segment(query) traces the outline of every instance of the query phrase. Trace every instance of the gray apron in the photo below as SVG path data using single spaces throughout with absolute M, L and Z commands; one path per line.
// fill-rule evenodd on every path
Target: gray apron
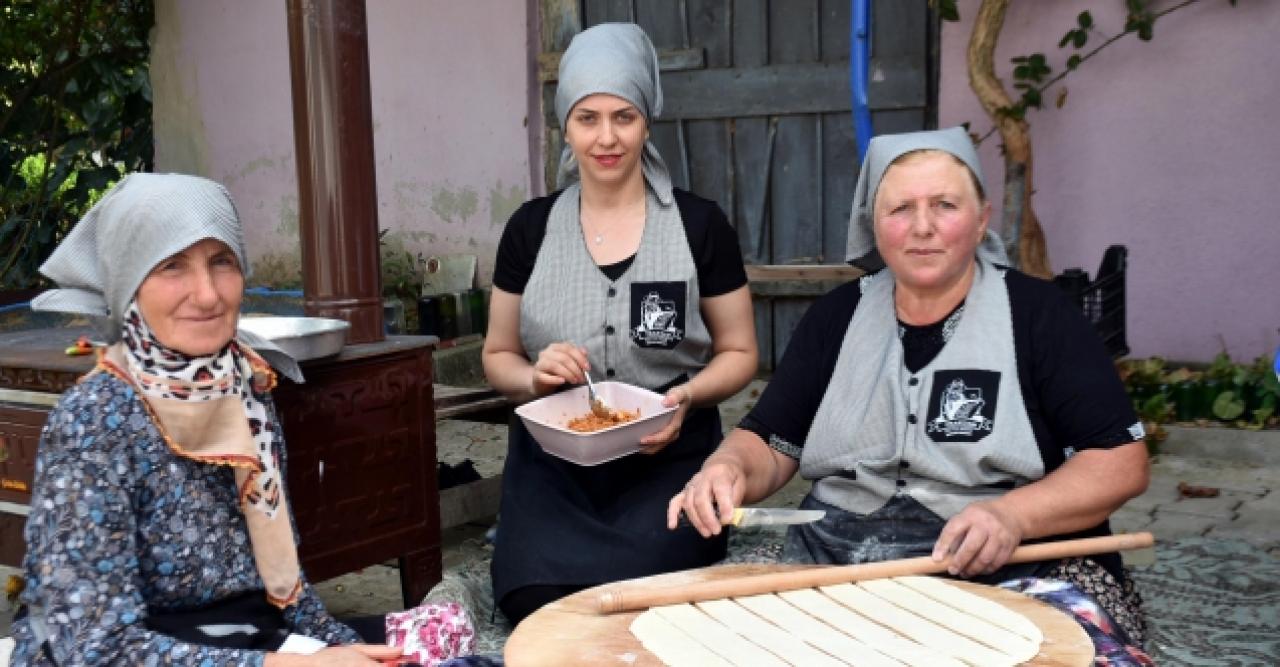
M 945 522 L 970 503 L 993 498 L 1044 476 L 1044 464 L 1025 408 L 1018 376 L 1008 295 L 1000 269 L 981 259 L 962 316 L 938 355 L 915 374 L 904 367 L 893 298 L 894 280 L 888 269 L 863 279 L 861 298 L 846 333 L 833 374 L 805 442 L 799 472 L 815 486 L 803 506 L 829 510 L 824 520 L 789 530 L 785 554 L 788 559 L 830 563 L 851 563 L 928 555 Z
M 727 536 L 707 541 L 690 528 L 668 531 L 665 516 L 668 502 L 698 470 L 722 438 L 717 409 L 706 408 L 689 411 L 678 439 L 654 456 L 635 454 L 597 466 L 579 466 L 546 454 L 517 419 L 512 422 L 504 471 L 501 516 L 492 567 L 495 601 L 515 589 L 532 585 L 588 585 L 707 565 L 724 558 Z M 661 392 L 684 381 L 704 367 L 711 354 L 711 339 L 700 317 L 697 273 L 677 205 L 664 206 L 649 192 L 642 241 L 632 265 L 618 281 L 608 279 L 590 257 L 578 221 L 579 185 L 567 187 L 551 208 L 544 240 L 521 302 L 521 340 L 530 359 L 552 342 L 571 341 L 587 348 L 595 373 Z

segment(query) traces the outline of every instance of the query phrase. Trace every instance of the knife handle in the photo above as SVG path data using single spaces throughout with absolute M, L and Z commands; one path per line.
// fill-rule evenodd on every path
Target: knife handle
M 726 525 L 739 526 L 744 516 L 744 508 L 736 508 L 729 522 L 721 525 Z M 678 517 L 677 524 L 677 528 L 692 527 L 692 523 L 688 519 L 684 511 L 682 509 Z

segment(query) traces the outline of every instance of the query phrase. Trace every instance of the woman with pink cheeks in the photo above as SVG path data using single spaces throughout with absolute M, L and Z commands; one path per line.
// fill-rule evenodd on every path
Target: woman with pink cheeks
M 668 525 L 673 531 L 682 512 L 703 536 L 717 536 L 734 508 L 766 499 L 798 473 L 814 484 L 800 508 L 826 511 L 822 520 L 789 529 L 782 557 L 787 561 L 844 564 L 924 556 L 946 563 L 950 574 L 1020 589 L 1074 614 L 1112 665 L 1144 663 L 1142 603 L 1117 554 L 1009 566 L 1010 555 L 1020 543 L 1109 534 L 1108 515 L 1147 487 L 1148 465 L 1141 425 L 1095 330 L 1057 287 L 1007 268 L 999 239 L 987 228 L 992 209 L 984 194 L 976 152 L 962 127 L 943 130 L 873 138 L 855 190 L 847 257 L 864 266 L 878 253 L 885 268 L 835 290 L 814 303 L 794 331 L 786 353 L 757 404 L 668 505 Z
M 639 440 L 643 452 L 587 469 L 547 455 L 519 423 L 512 423 L 493 567 L 495 600 L 513 624 L 546 603 L 580 589 L 605 582 L 709 564 L 724 556 L 725 540 L 704 541 L 692 530 L 669 534 L 663 524 L 666 501 L 694 473 L 721 438 L 716 404 L 745 386 L 756 370 L 757 356 L 751 302 L 735 232 L 716 203 L 672 187 L 668 169 L 647 137 L 663 106 L 655 50 L 645 34 L 633 24 L 600 24 L 576 36 L 561 60 L 556 105 L 566 144 L 559 171 L 561 191 L 526 203 L 510 219 L 499 245 L 483 363 L 489 383 L 514 401 L 525 402 L 586 381 L 587 374 L 657 390 L 676 411 L 669 425 Z
M 941 319 L 951 307 L 963 300 L 973 282 L 976 251 L 986 233 L 991 211 L 990 203 L 980 198 L 967 166 L 944 153 L 921 151 L 904 156 L 886 174 L 876 195 L 874 232 L 876 247 L 896 277 L 895 294 L 899 312 L 909 324 L 924 325 Z

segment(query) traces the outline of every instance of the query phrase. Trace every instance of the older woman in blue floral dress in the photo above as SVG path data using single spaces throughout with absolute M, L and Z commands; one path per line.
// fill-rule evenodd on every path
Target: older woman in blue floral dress
M 239 220 L 225 189 L 211 181 L 191 176 L 136 174 L 124 179 L 83 219 L 41 269 L 62 287 L 39 296 L 32 307 L 97 316 L 113 343 L 102 352 L 94 370 L 63 395 L 42 432 L 31 511 L 27 525 L 25 616 L 15 623 L 15 665 L 375 665 L 401 655 L 400 649 L 358 644 L 362 637 L 329 615 L 300 571 L 290 513 L 284 490 L 284 445 L 269 394 L 276 377 L 266 359 L 249 346 L 265 347 L 236 333 L 246 265 Z M 307 641 L 321 649 L 309 656 L 276 652 L 285 641 Z M 287 358 L 272 356 L 288 374 L 298 370 Z

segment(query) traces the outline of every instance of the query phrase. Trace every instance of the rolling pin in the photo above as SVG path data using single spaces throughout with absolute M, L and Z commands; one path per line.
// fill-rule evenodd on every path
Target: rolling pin
M 946 571 L 949 561 L 936 562 L 930 557 L 911 558 L 843 566 L 832 566 L 711 581 L 646 590 L 613 590 L 602 593 L 597 600 L 597 612 L 604 614 L 641 610 L 651 607 L 770 593 L 899 576 L 935 574 Z M 1154 544 L 1153 534 L 1147 532 L 1068 540 L 1019 546 L 1008 560 L 1009 564 L 1067 558 L 1150 547 Z

